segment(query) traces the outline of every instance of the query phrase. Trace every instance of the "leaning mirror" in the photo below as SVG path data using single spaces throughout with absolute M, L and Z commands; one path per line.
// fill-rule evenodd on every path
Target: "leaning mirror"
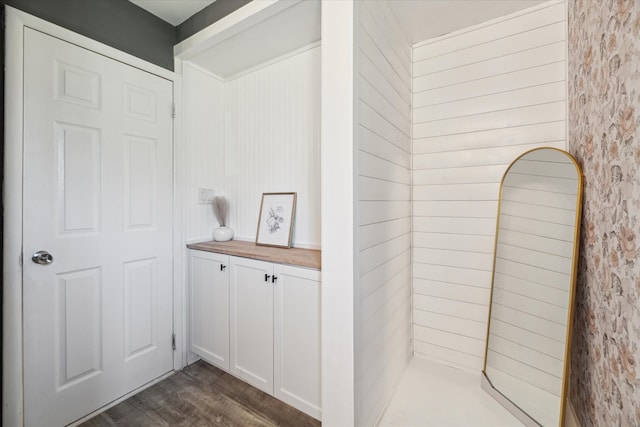
M 552 148 L 541 148 L 524 153 L 509 166 L 501 182 L 492 285 L 482 387 L 528 426 L 561 426 L 564 422 L 571 331 L 581 210 L 582 174 L 574 158 L 564 151 Z

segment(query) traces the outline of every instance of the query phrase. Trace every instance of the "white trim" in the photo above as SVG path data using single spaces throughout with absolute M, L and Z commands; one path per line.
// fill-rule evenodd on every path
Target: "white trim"
M 243 70 L 224 79 L 214 74 L 219 80 L 226 82 L 234 80 L 250 74 L 274 64 L 288 59 L 297 55 L 313 49 L 318 47 L 321 45 L 321 41 L 317 41 L 293 50 L 277 57 L 273 58 L 249 68 Z
M 564 12 L 563 14 L 565 18 L 564 24 L 565 36 L 565 57 L 564 66 L 565 84 L 564 88 L 565 92 L 565 143 L 564 147 L 565 151 L 569 152 L 569 133 L 571 129 L 569 125 L 570 121 L 569 82 L 570 82 L 569 69 L 569 45 L 570 41 L 569 34 L 569 21 L 567 0 L 562 0 L 564 7 Z
M 406 364 L 403 368 L 399 374 L 398 378 L 393 385 L 392 391 L 389 396 L 390 396 L 384 404 L 375 419 L 373 426 L 380 426 L 382 422 L 392 402 L 393 402 L 397 392 L 404 380 L 404 378 L 408 371 L 409 366 L 413 358 L 412 354 L 410 354 Z M 476 374 L 476 372 L 473 373 Z
M 5 6 L 6 29 L 5 34 L 5 89 L 4 110 L 5 118 L 4 173 L 3 280 L 3 379 L 2 426 L 23 426 L 23 388 L 22 317 L 22 268 L 19 261 L 22 251 L 22 174 L 23 154 L 22 150 L 23 132 L 23 24 L 20 14 L 13 8 Z
M 496 400 L 525 426 L 528 427 L 538 427 L 541 425 L 538 423 L 520 408 L 494 388 L 490 381 L 484 372 L 481 373 L 481 388 L 484 390 Z
M 174 82 L 174 100 L 178 107 L 181 100 L 181 90 L 175 86 L 181 82 L 175 73 L 136 57 L 11 7 L 5 5 L 6 36 L 5 43 L 5 104 L 4 193 L 3 266 L 3 396 L 2 425 L 22 426 L 24 422 L 23 405 L 23 357 L 22 298 L 22 268 L 18 261 L 22 252 L 23 228 L 22 196 L 23 178 L 23 59 L 24 53 L 23 36 L 24 28 L 28 27 L 168 80 Z M 176 207 L 174 220 L 174 294 L 185 287 L 185 282 L 178 279 L 182 269 L 179 259 L 175 258 L 177 246 L 183 244 L 183 231 L 181 211 Z M 174 296 L 174 327 L 177 343 L 181 342 L 184 322 L 180 321 L 185 314 L 181 299 L 176 301 Z M 174 135 L 174 157 L 181 130 L 180 122 L 175 120 Z M 174 358 L 174 369 L 184 367 L 184 358 L 177 359 L 178 351 Z M 180 200 L 182 191 L 176 186 L 173 200 Z
M 176 347 L 174 352 L 173 365 L 174 370 L 179 370 L 187 365 L 186 352 L 187 321 L 186 290 L 186 250 L 184 232 L 185 228 L 184 219 L 184 182 L 182 173 L 187 170 L 183 162 L 183 117 L 183 84 L 182 75 L 176 72 L 174 82 L 174 95 L 173 99 L 175 116 L 173 120 L 173 231 L 173 325 Z M 181 61 L 174 61 L 174 68 L 181 72 Z
M 415 201 L 413 192 L 414 186 L 414 139 L 413 135 L 414 87 L 414 74 L 413 70 L 414 58 L 414 48 L 408 41 L 410 48 L 410 62 L 411 66 L 410 75 L 410 110 L 411 114 L 410 119 L 411 123 L 410 132 L 410 152 L 409 156 L 410 182 L 410 187 L 412 190 L 410 193 L 410 212 L 414 212 Z M 415 357 L 414 324 L 414 275 L 410 274 L 410 343 L 411 351 L 410 349 L 411 358 Z M 413 270 L 414 263 L 414 242 L 415 230 L 414 226 L 413 215 L 411 215 L 412 219 L 410 223 L 410 231 L 411 235 L 410 246 L 410 265 Z M 399 19 L 396 18 L 399 23 Z
M 179 90 L 176 94 L 175 103 L 176 118 L 174 120 L 175 132 L 183 139 L 174 145 L 174 181 L 176 197 L 174 201 L 175 205 L 174 209 L 175 215 L 174 220 L 176 225 L 174 255 L 174 320 L 180 315 L 180 328 L 175 327 L 176 339 L 176 350 L 174 360 L 174 369 L 181 369 L 190 364 L 188 338 L 188 297 L 187 293 L 188 273 L 188 252 L 185 234 L 186 227 L 184 211 L 186 192 L 187 173 L 188 169 L 185 163 L 185 145 L 182 140 L 186 141 L 187 137 L 184 130 L 183 123 L 185 112 L 183 97 L 184 89 L 183 71 L 185 65 L 190 65 L 177 58 L 174 58 L 174 69 L 176 74 L 180 76 L 179 83 Z M 175 286 L 176 282 L 182 286 Z
M 440 36 L 415 43 L 411 46 L 415 48 L 431 44 L 432 43 L 448 39 L 449 38 L 458 36 L 482 28 L 513 19 L 517 17 L 532 13 L 536 11 L 557 5 L 565 2 L 565 0 L 550 0 L 550 1 L 500 17 L 474 25 Z
M 226 79 L 224 79 L 205 68 L 190 61 L 184 61 L 184 62 L 176 58 L 176 62 L 179 61 L 182 63 L 182 67 L 186 67 L 187 66 L 192 69 L 204 74 L 207 76 L 212 78 L 220 82 L 224 83 Z
M 360 63 L 359 56 L 363 54 L 360 48 L 360 33 L 366 26 L 361 23 L 361 9 L 366 9 L 357 1 L 353 1 L 353 15 L 352 19 L 353 31 L 351 35 L 352 53 L 352 68 L 350 77 L 352 81 L 352 97 L 351 108 L 353 112 L 352 118 L 353 122 L 351 141 L 352 177 L 351 181 L 353 190 L 352 239 L 353 268 L 350 276 L 353 287 L 353 321 L 354 375 L 354 425 L 365 425 L 369 420 L 369 414 L 364 412 L 363 407 L 364 398 L 369 390 L 362 390 L 364 372 L 360 366 L 363 364 L 365 350 L 362 332 L 363 328 L 361 315 L 362 309 L 362 295 L 360 271 L 360 260 L 361 254 L 360 239 L 361 213 L 360 206 L 361 202 L 360 183 L 360 143 L 359 132 L 360 126 L 361 98 L 360 85 L 364 77 L 360 75 Z M 370 411 L 379 409 L 373 406 Z M 359 29 L 361 25 L 363 29 Z
M 176 327 L 176 351 L 174 361 L 174 369 L 181 369 L 199 360 L 199 356 L 190 351 L 188 308 L 188 280 L 189 272 L 187 244 L 211 240 L 211 236 L 199 239 L 186 239 L 185 231 L 187 227 L 185 213 L 188 176 L 188 168 L 186 164 L 186 145 L 178 142 L 174 147 L 175 181 L 176 195 L 174 212 L 176 224 L 179 224 L 180 234 L 175 233 L 175 246 L 174 250 L 175 262 L 174 277 L 177 283 L 182 283 L 182 287 L 174 286 L 174 293 L 175 303 L 180 305 L 180 309 L 174 308 L 174 313 L 181 311 L 180 328 Z M 183 78 L 185 67 L 193 68 L 213 78 L 219 79 L 209 71 L 188 62 L 174 57 L 174 71 L 180 76 L 179 85 L 180 90 L 176 100 L 176 117 L 174 121 L 176 128 L 181 128 L 179 133 L 184 141 L 188 140 L 187 132 L 184 128 L 184 117 L 188 113 L 183 99 L 184 89 L 184 82 Z
M 569 393 L 567 393 L 566 399 L 564 427 L 581 427 L 581 425 L 578 418 L 573 405 L 569 397 Z
M 321 243 L 322 247 L 321 324 L 322 423 L 331 426 L 354 425 L 356 412 L 355 389 L 356 374 L 355 370 L 354 325 L 355 321 L 354 276 L 355 272 L 354 235 L 354 212 L 357 202 L 354 192 L 354 148 L 353 141 L 355 129 L 354 114 L 355 97 L 354 76 L 355 71 L 354 32 L 358 30 L 355 24 L 355 7 L 353 1 L 324 1 L 320 3 L 322 9 L 321 36 L 321 145 Z
M 190 365 L 197 362 L 197 361 L 201 360 L 200 355 L 199 357 L 196 353 L 190 352 L 189 351 L 189 356 L 187 362 L 188 362 L 187 365 Z
M 253 1 L 240 8 L 216 22 L 212 24 L 178 44 L 174 48 L 174 53 L 175 57 L 183 60 L 187 60 L 217 44 L 223 41 L 292 6 L 300 2 L 302 0 L 263 0 L 259 1 Z

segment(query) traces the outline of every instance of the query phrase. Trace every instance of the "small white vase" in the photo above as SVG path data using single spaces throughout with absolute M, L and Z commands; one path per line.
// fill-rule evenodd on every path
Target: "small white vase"
M 232 239 L 234 235 L 234 231 L 230 228 L 225 226 L 221 226 L 213 230 L 213 239 L 216 241 L 227 241 L 232 240 Z

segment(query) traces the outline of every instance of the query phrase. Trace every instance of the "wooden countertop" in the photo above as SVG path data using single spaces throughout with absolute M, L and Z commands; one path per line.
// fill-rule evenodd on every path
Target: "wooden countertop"
M 252 242 L 241 241 L 237 240 L 232 240 L 225 242 L 209 241 L 200 243 L 188 244 L 187 247 L 191 249 L 224 254 L 278 263 L 317 269 L 321 269 L 321 251 L 317 250 L 297 248 L 279 248 L 264 246 L 259 246 Z

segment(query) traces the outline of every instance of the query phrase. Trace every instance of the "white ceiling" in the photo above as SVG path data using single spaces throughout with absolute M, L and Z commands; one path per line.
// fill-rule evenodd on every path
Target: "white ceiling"
M 216 0 L 128 0 L 175 26 L 180 24 L 188 18 L 214 2 Z
M 310 45 L 320 40 L 320 0 L 305 0 L 289 6 L 285 9 L 241 32 L 223 40 L 201 53 L 189 58 L 191 62 L 210 71 L 222 79 L 226 79 L 264 63 Z
M 390 0 L 390 5 L 411 44 L 439 36 L 521 10 L 542 3 L 547 0 Z
M 542 3 L 547 0 L 390 0 L 390 4 L 410 42 L 414 43 L 449 33 L 453 31 L 477 24 Z M 189 17 L 215 1 L 216 0 L 129 0 L 133 3 L 145 9 L 175 26 L 180 24 Z

